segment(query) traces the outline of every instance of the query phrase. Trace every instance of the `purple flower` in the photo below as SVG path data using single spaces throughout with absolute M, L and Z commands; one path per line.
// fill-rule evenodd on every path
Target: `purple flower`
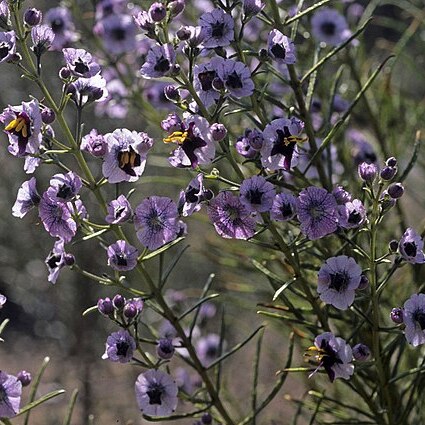
M 202 14 L 199 21 L 204 37 L 203 45 L 207 48 L 225 47 L 230 45 L 230 44 L 234 39 L 234 21 L 231 15 L 227 14 L 221 9 L 217 8 L 209 12 Z
M 399 324 L 403 323 L 403 308 L 397 307 L 394 308 L 393 307 L 390 313 L 390 317 L 393 322 L 397 324 Z
M 34 99 L 29 102 L 23 102 L 18 106 L 8 106 L 0 116 L 0 120 L 5 126 L 4 130 L 8 136 L 9 142 L 8 152 L 17 157 L 22 157 L 28 154 L 33 154 L 38 153 L 42 138 L 41 131 L 42 123 L 41 114 L 38 101 Z
M 150 38 L 154 38 L 155 34 L 155 24 L 147 11 L 141 11 L 137 13 L 139 14 L 133 16 L 134 20 L 134 21 L 138 27 L 139 27 L 147 33 L 146 35 Z
M 181 123 L 180 131 L 175 131 L 166 138 L 164 138 L 164 143 L 175 143 L 179 147 L 173 151 L 172 155 L 168 160 L 174 167 L 183 168 L 191 167 L 195 168 L 199 165 L 207 165 L 211 163 L 215 156 L 215 145 L 211 133 L 209 123 L 205 118 L 195 115 L 186 115 L 184 119 Z
M 8 375 L 5 371 L 0 371 L 0 418 L 11 418 L 15 416 L 19 412 L 21 399 L 22 389 L 22 384 L 14 375 Z
M 240 201 L 249 211 L 264 212 L 270 211 L 276 194 L 273 184 L 269 182 L 262 176 L 254 176 L 243 181 L 240 188 Z
M 357 199 L 346 203 L 338 207 L 338 211 L 339 217 L 338 221 L 340 226 L 346 229 L 356 228 L 361 226 L 365 222 L 366 218 L 366 211 L 361 201 Z
M 16 51 L 16 37 L 14 31 L 10 31 L 6 32 L 0 32 L 0 62 L 6 62 L 14 56 Z
M 115 332 L 108 336 L 106 343 L 106 348 L 105 352 L 102 356 L 102 359 L 108 359 L 114 362 L 127 363 L 131 360 L 133 356 L 133 352 L 136 348 L 136 343 L 134 339 L 131 335 L 127 330 L 120 330 Z
M 169 198 L 165 197 L 152 196 L 145 199 L 136 207 L 134 220 L 137 232 L 137 236 L 141 243 L 149 249 L 154 250 L 175 239 L 179 231 L 178 218 L 178 212 L 176 204 Z
M 312 30 L 313 36 L 320 42 L 324 42 L 329 45 L 336 46 L 345 41 L 351 34 L 346 20 L 344 16 L 340 14 L 337 10 L 329 8 L 322 8 L 316 12 L 315 12 L 311 20 Z
M 243 0 L 243 6 L 244 16 L 247 17 L 251 17 L 256 15 L 261 12 L 261 11 L 265 6 L 265 4 L 260 0 Z
M 296 56 L 294 43 L 287 37 L 278 30 L 274 29 L 269 33 L 268 38 L 268 52 L 271 58 L 279 62 L 287 64 L 294 64 L 296 61 Z
M 167 12 L 165 5 L 159 2 L 154 2 L 150 7 L 148 11 L 149 14 L 151 18 L 154 22 L 159 22 L 163 20 L 166 16 Z
M 128 300 L 127 300 L 123 308 L 123 313 L 125 317 L 132 319 L 139 315 L 142 311 L 144 306 L 144 301 L 140 298 L 133 298 Z
M 355 291 L 360 285 L 362 270 L 353 258 L 343 255 L 329 258 L 321 267 L 318 274 L 318 292 L 322 301 L 335 307 L 342 310 L 346 310 L 353 303 L 355 295 Z
M 80 149 L 88 152 L 92 155 L 96 157 L 101 157 L 105 155 L 108 149 L 107 143 L 104 136 L 98 133 L 97 129 L 92 129 L 89 134 L 85 135 L 82 139 L 81 146 L 80 144 Z
M 301 232 L 311 240 L 319 239 L 337 230 L 337 204 L 334 197 L 324 189 L 312 186 L 303 190 L 299 195 L 297 202 L 297 212 L 298 218 L 301 224 Z
M 283 169 L 287 170 L 296 165 L 297 156 L 296 151 L 296 147 L 297 141 L 291 136 L 298 136 L 304 127 L 304 123 L 296 118 L 294 117 L 290 119 L 283 118 L 274 120 L 266 126 L 263 132 L 264 141 L 261 150 L 261 160 L 263 167 L 273 170 Z
M 23 218 L 30 210 L 39 204 L 40 200 L 40 196 L 37 191 L 36 186 L 36 179 L 37 178 L 33 177 L 29 180 L 24 182 L 20 187 L 18 191 L 17 198 L 12 208 L 12 215 L 19 218 Z
M 100 20 L 105 17 L 111 15 L 124 13 L 127 7 L 127 0 L 102 0 L 96 3 L 96 21 Z
M 198 174 L 189 184 L 185 190 L 180 192 L 180 195 L 178 205 L 178 209 L 179 213 L 186 217 L 191 215 L 195 212 L 199 211 L 201 207 L 201 202 L 212 199 L 213 193 L 209 190 L 204 188 L 203 181 L 203 174 Z
M 75 31 L 75 27 L 72 21 L 71 13 L 67 8 L 63 7 L 57 7 L 49 10 L 46 15 L 46 20 L 48 24 L 51 28 L 54 34 L 54 38 L 52 44 L 52 50 L 59 50 L 77 40 L 77 35 Z
M 124 195 L 120 195 L 117 199 L 110 202 L 107 208 L 108 214 L 105 219 L 107 223 L 114 224 L 122 223 L 127 221 L 131 218 L 133 213 L 130 203 Z
M 220 193 L 217 197 L 212 200 L 208 208 L 208 214 L 218 234 L 225 238 L 247 239 L 253 236 L 255 232 L 255 221 L 251 216 L 250 212 L 241 201 L 239 197 L 235 196 L 230 192 L 226 191 Z
M 362 343 L 360 343 L 355 345 L 352 349 L 353 356 L 356 361 L 360 361 L 361 362 L 368 360 L 371 354 L 371 352 L 368 346 Z
M 137 266 L 138 253 L 137 249 L 123 240 L 118 240 L 117 242 L 111 245 L 107 249 L 108 261 L 108 265 L 115 270 L 122 271 L 128 271 L 133 269 Z
M 0 293 L 0 310 L 1 310 L 7 301 L 7 297 Z
M 47 191 L 48 197 L 52 200 L 59 203 L 66 203 L 72 200 L 79 192 L 82 186 L 82 182 L 80 177 L 76 174 L 71 171 L 65 174 L 57 174 L 52 177 L 50 181 L 50 186 Z
M 425 343 L 425 294 L 413 294 L 404 304 L 403 317 L 403 321 L 405 325 L 405 335 L 407 342 L 411 344 L 415 347 Z
M 296 198 L 293 194 L 280 193 L 275 196 L 270 214 L 270 219 L 277 221 L 286 221 L 290 220 L 295 217 L 296 211 Z
M 334 197 L 338 205 L 344 205 L 348 202 L 352 202 L 352 195 L 341 186 L 339 185 L 332 190 L 332 194 Z
M 94 28 L 94 33 L 102 38 L 104 48 L 111 54 L 118 55 L 129 52 L 134 52 L 137 46 L 136 41 L 136 36 L 137 28 L 132 17 L 126 14 L 111 14 L 97 22 Z
M 404 260 L 412 264 L 421 263 L 425 263 L 425 256 L 423 252 L 424 242 L 420 235 L 416 233 L 415 229 L 408 228 L 405 232 L 400 240 L 399 245 L 399 251 Z
M 108 151 L 105 157 L 102 169 L 103 175 L 107 178 L 109 183 L 116 183 L 124 181 L 135 182 L 141 176 L 145 168 L 147 152 L 153 145 L 153 141 L 146 133 L 142 132 L 131 131 L 127 129 L 117 129 L 112 133 L 104 135 L 108 145 Z
M 76 81 L 70 84 L 67 92 L 71 94 L 71 98 L 76 104 L 79 107 L 83 106 L 88 103 L 95 102 L 103 101 L 107 97 L 108 93 L 106 86 L 106 80 L 99 74 L 89 78 L 80 78 Z
M 313 355 L 319 363 L 318 369 L 323 366 L 331 382 L 333 382 L 336 378 L 349 379 L 354 371 L 354 367 L 351 363 L 353 356 L 351 347 L 347 344 L 345 340 L 339 337 L 335 337 L 330 331 L 317 336 L 314 341 L 314 347 L 310 347 L 309 351 L 315 354 Z M 311 377 L 315 372 L 309 376 Z
M 215 90 L 213 86 L 213 81 L 218 78 L 218 69 L 222 66 L 224 59 L 220 57 L 213 57 L 210 61 L 204 64 L 195 65 L 194 70 L 194 87 L 197 93 L 204 105 L 207 108 L 214 104 L 220 97 L 219 91 Z
M 363 162 L 358 165 L 358 173 L 361 179 L 366 182 L 371 183 L 373 182 L 377 174 L 377 167 L 376 165 L 372 163 L 368 164 L 367 162 Z
M 35 8 L 30 8 L 25 11 L 24 16 L 24 21 L 28 26 L 32 27 L 40 24 L 42 20 L 42 12 L 39 10 Z
M 206 337 L 202 337 L 197 341 L 196 346 L 196 351 L 199 358 L 203 365 L 206 367 L 210 364 L 217 358 L 218 358 L 220 354 L 220 336 L 216 334 L 210 333 Z
M 58 203 L 53 200 L 44 192 L 39 205 L 39 216 L 47 232 L 52 236 L 62 238 L 66 244 L 75 236 L 77 228 L 76 223 L 72 217 L 67 204 L 62 203 Z
M 160 338 L 158 342 L 157 349 L 156 349 L 158 357 L 162 359 L 168 360 L 172 358 L 174 354 L 175 350 L 172 339 L 168 338 Z
M 351 129 L 346 132 L 346 137 L 352 145 L 351 152 L 352 157 L 354 158 L 354 162 L 356 166 L 364 162 L 371 164 L 377 162 L 377 156 L 373 147 L 365 138 L 363 134 L 359 131 L 355 129 Z
M 243 136 L 238 137 L 236 142 L 235 147 L 238 153 L 246 158 L 254 158 L 263 145 L 264 140 L 263 133 L 256 129 L 249 129 L 248 127 L 245 131 Z
M 136 399 L 139 408 L 143 414 L 151 416 L 167 416 L 174 412 L 177 406 L 178 400 L 177 395 L 178 391 L 178 387 L 175 380 L 171 376 L 164 372 L 157 370 L 149 370 L 141 374 L 138 377 L 135 384 Z
M 33 44 L 31 48 L 36 56 L 41 56 L 45 52 L 50 49 L 54 41 L 55 35 L 53 31 L 49 26 L 45 25 L 37 25 L 31 29 L 31 37 Z
M 248 67 L 244 63 L 230 59 L 225 59 L 218 68 L 217 74 L 219 79 L 224 83 L 224 87 L 229 91 L 230 95 L 239 98 L 250 96 L 253 94 L 255 86 L 251 77 L 251 73 Z
M 178 115 L 174 113 L 167 115 L 167 118 L 161 121 L 161 128 L 165 131 L 171 134 L 177 131 L 181 131 L 182 129 L 182 121 Z
M 147 55 L 146 60 L 144 64 L 140 70 L 141 75 L 145 78 L 160 78 L 168 75 L 174 71 L 175 60 L 176 58 L 175 52 L 173 46 L 170 44 L 165 44 L 161 46 L 157 45 L 151 47 Z
M 0 3 L 0 28 L 7 30 L 9 29 L 10 14 L 7 0 L 2 0 Z
M 92 56 L 90 53 L 83 49 L 66 48 L 62 50 L 63 52 L 67 67 L 73 76 L 78 77 L 89 78 L 94 76 L 100 72 L 100 66 L 94 61 Z
M 60 271 L 64 266 L 68 266 L 73 264 L 75 260 L 73 255 L 65 253 L 64 244 L 64 240 L 60 239 L 56 241 L 52 250 L 46 258 L 45 263 L 47 267 L 49 272 L 48 281 L 55 284 L 59 276 Z

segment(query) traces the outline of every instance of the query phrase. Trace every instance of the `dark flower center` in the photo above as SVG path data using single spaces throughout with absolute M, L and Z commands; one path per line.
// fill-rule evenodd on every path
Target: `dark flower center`
M 238 89 L 243 87 L 243 85 L 240 76 L 235 72 L 237 71 L 233 71 L 232 73 L 227 76 L 226 82 L 227 86 L 233 89 Z
M 334 289 L 339 292 L 343 291 L 347 288 L 349 281 L 349 277 L 346 272 L 339 273 L 341 272 L 338 272 L 334 274 L 330 274 L 330 279 L 331 281 L 329 287 L 332 289 Z
M 122 41 L 125 40 L 126 36 L 126 32 L 123 28 L 117 27 L 112 29 L 111 34 L 114 39 L 118 41 Z
M 210 358 L 214 358 L 217 357 L 218 353 L 218 346 L 214 344 L 215 345 L 212 344 L 208 345 L 206 352 L 206 356 Z
M 348 217 L 348 223 L 353 224 L 358 224 L 361 220 L 362 219 L 361 214 L 357 211 L 355 210 L 351 212 L 350 213 Z
M 413 320 L 417 322 L 422 330 L 425 330 L 425 312 L 420 311 L 416 311 L 413 315 Z
M 212 33 L 212 37 L 218 37 L 216 38 L 223 37 L 225 24 L 222 21 L 221 23 L 217 21 L 216 23 L 212 24 L 211 23 Z
M 63 19 L 58 17 L 59 18 L 55 18 L 50 24 L 52 29 L 54 33 L 60 32 L 64 27 L 64 23 Z
M 327 36 L 332 36 L 334 35 L 336 30 L 336 26 L 335 23 L 331 22 L 323 22 L 321 26 L 321 31 Z
M 161 406 L 162 402 L 161 398 L 164 392 L 164 388 L 161 384 L 155 383 L 154 383 L 150 385 L 150 389 L 146 392 L 149 398 L 149 404 L 154 405 L 156 404 Z
M 4 42 L 0 43 L 0 60 L 3 60 L 9 53 L 10 47 L 8 43 Z
M 264 193 L 257 188 L 255 189 L 253 189 L 249 190 L 246 196 L 250 203 L 253 204 L 260 205 L 262 201 L 262 196 L 263 198 Z
M 364 161 L 370 164 L 371 163 L 375 163 L 377 159 L 377 157 L 375 153 L 373 152 L 366 152 L 364 155 Z
M 274 44 L 270 50 L 275 57 L 279 59 L 285 59 L 286 55 L 286 51 L 284 47 L 282 45 L 278 44 Z
M 186 192 L 185 194 L 185 198 L 186 202 L 191 203 L 196 203 L 199 201 L 199 197 L 198 195 L 199 191 L 200 190 L 194 187 L 190 187 Z
M 72 197 L 73 196 L 73 192 L 72 188 L 68 185 L 66 184 L 62 184 L 64 185 L 60 185 L 56 195 L 59 198 L 64 199 L 68 199 Z
M 152 210 L 149 216 L 148 217 L 147 224 L 150 229 L 154 232 L 156 232 L 161 231 L 164 226 L 164 224 L 161 219 L 156 210 Z
M 8 404 L 8 395 L 6 389 L 2 386 L 4 385 L 0 385 L 0 403 L 4 403 Z
M 130 347 L 128 343 L 125 341 L 121 341 L 116 344 L 117 354 L 118 356 L 122 356 L 125 357 Z
M 129 151 L 123 151 L 118 153 L 118 158 L 119 168 L 127 174 L 133 176 L 137 176 L 133 168 L 141 165 L 141 158 L 139 154 L 130 146 Z
M 126 255 L 123 253 L 118 253 L 120 254 L 116 254 L 116 262 L 118 266 L 127 266 L 128 264 Z
M 59 264 L 61 259 L 61 255 L 54 254 L 52 253 L 50 257 L 48 259 L 46 263 L 50 269 L 54 269 L 58 267 L 58 263 Z
M 332 383 L 335 378 L 335 373 L 332 368 L 334 365 L 343 363 L 333 348 L 329 344 L 327 340 L 322 340 L 320 348 L 322 352 L 322 357 L 321 361 L 324 368 L 328 375 Z
M 407 242 L 403 244 L 403 245 L 406 255 L 410 257 L 415 257 L 417 253 L 417 248 L 415 243 L 413 242 Z
M 162 56 L 162 57 L 158 59 L 154 67 L 154 70 L 160 72 L 165 72 L 169 71 L 170 67 L 170 63 L 169 60 Z
M 213 81 L 216 77 L 216 72 L 214 71 L 204 71 L 206 72 L 199 73 L 198 76 L 199 81 L 201 85 L 203 91 L 208 91 L 213 89 L 212 85 Z
M 114 212 L 114 218 L 116 219 L 120 217 L 123 213 L 125 211 L 125 207 L 121 206 L 117 206 L 119 207 L 115 207 Z
M 279 154 L 283 155 L 285 157 L 284 166 L 285 169 L 289 169 L 290 167 L 293 154 L 295 148 L 296 142 L 290 142 L 289 139 L 292 135 L 289 130 L 288 126 L 284 126 L 282 131 L 281 129 L 276 130 L 277 138 L 274 144 L 270 155 L 273 156 Z
M 283 203 L 281 207 L 280 206 L 280 210 L 281 212 L 283 217 L 288 217 L 292 215 L 293 213 L 292 208 L 290 203 Z
M 79 58 L 74 62 L 75 72 L 80 74 L 82 75 L 86 74 L 90 70 L 86 62 L 85 62 L 80 58 Z

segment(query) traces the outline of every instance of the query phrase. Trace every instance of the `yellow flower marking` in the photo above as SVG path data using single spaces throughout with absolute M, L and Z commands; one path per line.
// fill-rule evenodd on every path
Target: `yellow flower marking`
M 17 133 L 22 132 L 22 136 L 25 138 L 28 137 L 28 130 L 26 122 L 24 118 L 23 117 L 19 117 L 14 120 L 13 120 L 5 127 L 5 131 L 14 131 Z
M 287 146 L 291 143 L 303 143 L 308 141 L 308 137 L 300 137 L 292 135 L 288 137 L 286 138 L 284 138 L 284 142 L 285 146 Z
M 164 143 L 176 143 L 180 145 L 182 145 L 186 140 L 188 136 L 188 132 L 185 132 L 175 131 L 168 137 L 163 139 Z

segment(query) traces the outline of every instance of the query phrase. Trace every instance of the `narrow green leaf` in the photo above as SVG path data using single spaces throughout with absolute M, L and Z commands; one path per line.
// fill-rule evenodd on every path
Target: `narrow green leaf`
M 83 317 L 92 313 L 98 310 L 98 307 L 97 306 L 93 306 L 88 308 L 84 311 L 83 311 L 82 315 Z
M 78 389 L 75 389 L 72 394 L 71 397 L 70 401 L 68 405 L 67 414 L 64 419 L 63 424 L 64 425 L 70 425 L 74 408 L 75 406 L 78 395 Z
M 0 325 L 0 335 L 2 334 L 5 328 L 9 322 L 10 320 L 6 318 L 6 319 L 3 320 Z
M 66 392 L 66 391 L 62 389 L 60 390 L 53 391 L 28 404 L 21 409 L 17 416 L 19 416 L 25 413 L 26 413 L 26 418 L 29 417 L 29 414 L 32 409 L 51 399 L 56 397 Z
M 182 237 L 179 237 L 173 241 L 154 251 L 144 256 L 141 260 L 143 262 L 151 259 L 157 256 L 171 248 L 173 246 L 179 243 L 186 238 Z

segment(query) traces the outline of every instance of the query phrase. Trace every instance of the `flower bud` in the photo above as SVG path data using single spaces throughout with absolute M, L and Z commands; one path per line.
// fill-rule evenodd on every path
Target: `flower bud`
M 178 89 L 173 85 L 167 85 L 164 89 L 164 95 L 168 100 L 173 101 L 178 101 L 180 98 L 180 93 Z
M 397 165 L 397 159 L 395 157 L 391 157 L 386 160 L 386 165 L 390 167 L 396 167 Z
M 390 240 L 389 247 L 389 251 L 393 253 L 397 252 L 399 246 L 399 242 L 396 240 L 392 240 L 391 242 Z
M 125 303 L 125 298 L 120 294 L 116 294 L 113 299 L 112 302 L 112 303 L 115 308 L 115 309 L 120 310 L 124 307 Z
M 384 191 L 381 196 L 380 201 L 381 210 L 382 214 L 386 213 L 387 212 L 396 205 L 396 200 L 389 195 L 387 191 Z
M 167 338 L 163 338 L 158 341 L 157 350 L 157 354 L 159 358 L 167 360 L 172 358 L 173 354 L 174 356 L 175 349 L 172 342 L 172 339 Z
M 128 303 L 124 306 L 123 313 L 126 318 L 131 319 L 137 316 L 138 312 L 137 306 L 132 303 Z
M 177 16 L 181 13 L 182 13 L 185 8 L 185 0 L 174 0 L 176 1 L 172 1 L 168 4 L 168 8 L 170 12 L 170 13 L 173 18 Z
M 65 264 L 68 266 L 73 266 L 75 263 L 75 256 L 73 255 L 74 254 L 66 253 L 64 257 Z
M 388 188 L 388 193 L 393 199 L 397 199 L 403 196 L 404 192 L 404 186 L 400 183 L 392 183 Z
M 204 413 L 201 419 L 202 424 L 207 425 L 213 424 L 212 423 L 212 417 L 209 413 L 205 413 L 205 415 Z
M 70 78 L 71 74 L 70 70 L 66 67 L 62 67 L 59 72 L 59 76 L 62 80 L 66 80 Z
M 32 9 L 27 9 L 24 14 L 24 22 L 29 26 L 35 26 L 40 24 L 42 20 L 42 12 L 39 10 L 35 8 L 30 8 Z
M 390 317 L 393 322 L 397 324 L 399 324 L 403 323 L 403 309 L 399 307 L 398 308 L 394 308 L 391 310 Z
M 49 124 L 53 123 L 56 117 L 54 111 L 51 109 L 47 107 L 43 107 L 43 108 L 41 111 L 41 116 L 43 123 L 48 124 Z
M 263 9 L 265 5 L 263 4 L 261 0 L 244 0 L 243 2 L 243 6 L 244 16 L 249 17 L 257 15 Z
M 184 41 L 189 40 L 192 34 L 192 32 L 189 27 L 185 26 L 182 26 L 176 33 L 177 36 L 179 40 Z
M 364 344 L 360 343 L 354 346 L 352 350 L 353 356 L 355 360 L 360 361 L 360 362 L 365 361 L 370 357 L 371 353 L 369 347 Z
M 17 378 L 21 383 L 23 387 L 29 386 L 32 380 L 32 374 L 24 370 L 22 370 L 17 374 Z
M 361 179 L 366 182 L 372 183 L 375 178 L 377 174 L 377 169 L 376 165 L 372 163 L 370 164 L 363 162 L 358 167 L 358 173 Z
M 380 176 L 383 180 L 387 181 L 392 180 L 396 173 L 397 173 L 397 169 L 396 167 L 386 166 L 381 170 L 380 175 Z
M 154 2 L 150 7 L 148 11 L 149 15 L 154 22 L 159 22 L 163 20 L 166 16 L 166 10 L 165 6 L 161 3 L 157 2 Z
M 211 125 L 210 130 L 212 137 L 214 141 L 219 141 L 223 140 L 226 136 L 227 135 L 227 131 L 226 127 L 222 124 L 218 123 L 215 123 Z
M 99 312 L 105 316 L 109 316 L 110 315 L 114 312 L 114 308 L 112 302 L 108 296 L 107 298 L 103 299 L 99 299 L 97 305 Z
M 363 290 L 367 288 L 369 285 L 369 281 L 368 277 L 364 274 L 362 274 L 361 277 L 360 283 L 358 287 L 359 290 Z

